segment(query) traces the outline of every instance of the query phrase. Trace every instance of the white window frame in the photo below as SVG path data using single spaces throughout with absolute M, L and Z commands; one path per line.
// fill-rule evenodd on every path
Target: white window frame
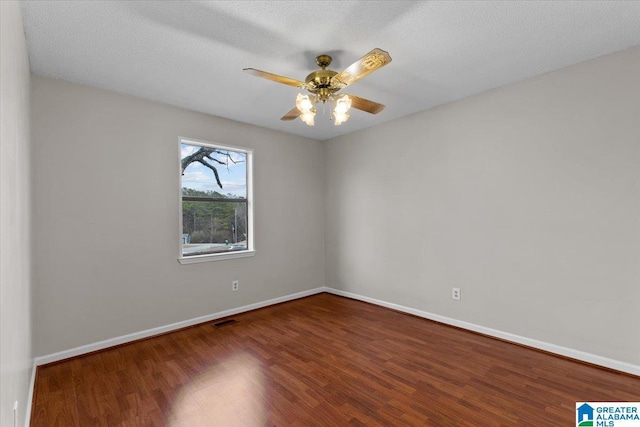
M 235 251 L 224 253 L 187 256 L 183 256 L 183 229 L 182 208 L 183 204 L 182 197 L 182 173 L 180 161 L 178 161 L 178 191 L 179 196 L 178 211 L 178 218 L 179 222 L 178 227 L 178 240 L 179 244 L 178 261 L 182 264 L 189 264 L 214 261 L 248 257 L 253 257 L 256 253 L 254 239 L 254 232 L 253 178 L 253 149 L 236 146 L 226 145 L 182 137 L 180 136 L 178 146 L 178 159 L 181 160 L 181 145 L 186 144 L 239 152 L 246 153 L 247 184 L 246 204 L 247 202 L 247 250 Z

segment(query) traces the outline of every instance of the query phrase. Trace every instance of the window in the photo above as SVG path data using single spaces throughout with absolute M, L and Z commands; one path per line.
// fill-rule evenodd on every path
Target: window
M 180 198 L 180 263 L 189 263 L 241 257 L 254 255 L 252 221 L 252 150 L 243 148 L 226 146 L 185 139 L 180 139 L 180 167 L 181 175 Z

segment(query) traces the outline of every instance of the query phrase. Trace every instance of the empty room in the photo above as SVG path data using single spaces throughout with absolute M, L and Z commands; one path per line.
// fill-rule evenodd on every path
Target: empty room
M 640 1 L 24 1 L 0 1 L 0 367 L 0 427 L 406 426 L 640 426 Z

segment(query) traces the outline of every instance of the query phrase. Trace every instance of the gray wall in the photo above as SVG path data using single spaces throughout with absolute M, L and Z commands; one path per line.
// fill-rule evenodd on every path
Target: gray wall
M 318 287 L 324 285 L 323 248 L 323 151 L 322 143 L 106 91 L 33 75 L 32 84 L 35 200 L 36 320 L 35 350 L 37 355 L 43 355 Z M 257 250 L 255 257 L 185 265 L 177 263 L 178 241 L 179 136 L 254 149 L 255 242 Z M 231 292 L 231 280 L 240 280 L 240 291 Z
M 37 76 L 32 79 L 35 211 L 36 354 L 42 355 L 305 290 L 326 284 L 339 289 L 632 364 L 640 365 L 640 337 L 637 333 L 640 293 L 640 49 L 635 48 L 495 90 L 370 129 L 322 143 L 109 92 Z M 177 262 L 178 178 L 176 169 L 178 136 L 255 148 L 256 244 L 256 257 L 182 266 Z M 450 287 L 462 287 L 462 302 L 450 300 Z M 232 294 L 229 282 L 240 279 L 241 291 Z
M 31 307 L 32 278 L 31 243 L 30 127 L 29 108 L 30 71 L 21 15 L 17 2 L 1 1 L 0 7 L 0 209 L 0 426 L 13 426 L 13 404 L 18 400 L 18 418 L 20 426 L 24 423 L 30 375 L 33 362 L 31 343 L 32 334 Z
M 327 142 L 325 148 L 325 258 L 327 285 L 346 291 L 633 364 L 640 365 L 640 153 L 640 48 L 590 61 Z M 462 301 L 456 302 L 450 298 L 452 286 L 462 288 Z

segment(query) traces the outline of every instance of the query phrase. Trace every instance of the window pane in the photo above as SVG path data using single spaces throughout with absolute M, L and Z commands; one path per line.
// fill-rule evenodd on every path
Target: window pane
M 183 257 L 212 254 L 220 254 L 232 251 L 244 251 L 252 249 L 251 225 L 248 220 L 253 216 L 247 211 L 252 202 L 248 198 L 248 169 L 251 163 L 251 152 L 207 143 L 191 143 L 187 140 L 181 140 L 181 149 L 182 243 L 181 252 Z
M 190 256 L 220 253 L 247 249 L 247 202 L 220 202 L 198 201 L 182 201 L 183 213 L 182 217 L 183 227 L 183 256 Z
M 247 153 L 239 152 L 225 149 L 187 144 L 182 143 L 181 148 L 181 159 L 183 171 L 182 180 L 182 187 L 199 192 L 208 193 L 214 192 L 236 198 L 246 198 L 247 190 Z

